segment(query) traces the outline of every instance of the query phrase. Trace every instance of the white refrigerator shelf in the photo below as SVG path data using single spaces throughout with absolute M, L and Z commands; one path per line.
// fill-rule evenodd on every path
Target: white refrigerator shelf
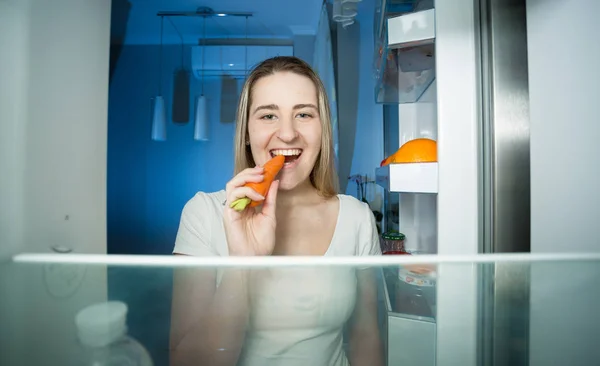
M 438 193 L 438 162 L 432 162 L 430 163 L 414 163 L 392 164 L 382 167 L 376 168 L 376 183 L 391 192 L 416 193 Z
M 413 47 L 419 45 L 431 43 L 435 42 L 435 9 L 420 11 L 399 16 L 387 19 L 388 40 L 387 44 L 389 48 L 396 48 Z

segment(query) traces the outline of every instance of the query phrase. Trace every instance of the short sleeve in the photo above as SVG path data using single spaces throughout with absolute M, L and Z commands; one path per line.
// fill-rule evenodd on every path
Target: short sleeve
M 376 256 L 381 255 L 381 249 L 378 232 L 374 215 L 369 207 L 365 202 L 364 207 L 364 229 L 360 236 L 361 240 L 360 244 L 359 253 L 360 256 Z
M 211 244 L 211 219 L 215 216 L 212 211 L 214 210 L 205 193 L 197 193 L 194 197 L 187 202 L 182 211 L 180 222 L 174 246 L 173 253 L 195 256 L 219 256 L 218 252 Z

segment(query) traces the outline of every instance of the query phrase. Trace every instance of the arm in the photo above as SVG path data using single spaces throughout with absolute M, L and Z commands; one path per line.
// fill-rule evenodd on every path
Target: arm
M 247 274 L 244 270 L 232 269 L 224 273 L 220 286 L 216 288 L 215 284 L 216 276 L 215 270 L 192 268 L 177 268 L 174 274 L 174 281 L 170 343 L 171 353 L 171 365 L 236 365 L 243 344 L 248 315 Z
M 173 274 L 173 284 L 170 343 L 171 365 L 235 365 L 244 341 L 244 337 L 248 314 L 247 273 L 237 269 L 227 269 L 223 276 L 218 287 L 216 268 L 184 267 L 175 267 Z M 218 256 L 219 254 L 210 239 L 211 221 L 213 214 L 210 203 L 202 194 L 189 201 L 183 211 L 173 254 L 182 254 L 198 256 Z
M 374 268 L 357 270 L 357 279 L 358 289 L 356 306 L 349 325 L 349 357 L 350 365 L 355 366 L 384 366 L 384 355 L 383 346 L 378 325 L 377 288 L 375 270 Z
M 378 324 L 378 289 L 376 272 L 378 268 L 357 268 L 357 298 L 354 312 L 349 323 L 349 361 L 352 366 L 383 366 L 385 358 L 382 340 Z M 374 256 L 381 255 L 381 249 L 375 219 L 368 205 L 364 203 L 364 214 L 359 231 L 360 244 L 359 255 L 364 256 Z
M 244 342 L 246 328 L 249 317 L 249 301 L 248 284 L 251 272 L 238 269 L 226 269 L 218 286 L 214 271 L 208 273 L 197 270 L 177 270 L 174 276 L 174 292 L 173 297 L 171 343 L 171 365 L 236 365 Z M 176 241 L 174 253 L 210 256 L 219 255 L 210 231 L 225 228 L 225 233 L 228 255 L 267 255 L 273 252 L 275 237 L 275 203 L 279 181 L 271 183 L 260 214 L 252 210 L 242 213 L 225 206 L 221 223 L 214 223 L 214 217 L 220 217 L 220 199 L 218 205 L 207 203 L 206 195 L 197 195 L 184 209 Z M 262 167 L 246 169 L 234 177 L 226 186 L 227 203 L 241 198 L 262 199 L 264 198 L 245 184 L 251 182 L 260 182 L 264 179 Z

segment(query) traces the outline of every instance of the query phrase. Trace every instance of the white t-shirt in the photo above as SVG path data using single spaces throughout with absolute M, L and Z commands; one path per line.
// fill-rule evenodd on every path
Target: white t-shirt
M 343 347 L 343 327 L 353 312 L 357 293 L 356 270 L 349 267 L 303 268 L 273 268 L 257 270 L 250 283 L 251 311 L 245 343 L 238 365 L 245 366 L 305 365 L 318 366 L 347 366 L 348 362 Z M 212 193 L 198 192 L 184 207 L 173 253 L 197 256 L 228 256 L 228 250 L 223 223 L 223 213 L 225 198 L 225 190 Z M 339 214 L 332 240 L 324 256 L 364 256 L 381 254 L 378 235 L 374 217 L 368 205 L 351 196 L 339 194 Z

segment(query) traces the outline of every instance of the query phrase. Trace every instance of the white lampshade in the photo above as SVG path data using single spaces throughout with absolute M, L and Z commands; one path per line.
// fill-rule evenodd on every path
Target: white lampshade
M 196 101 L 195 120 L 194 135 L 194 139 L 200 141 L 209 141 L 209 122 L 207 106 L 207 100 L 203 95 L 198 97 Z
M 152 123 L 152 140 L 159 141 L 166 141 L 166 113 L 164 99 L 162 96 L 156 96 L 154 102 L 153 114 Z

